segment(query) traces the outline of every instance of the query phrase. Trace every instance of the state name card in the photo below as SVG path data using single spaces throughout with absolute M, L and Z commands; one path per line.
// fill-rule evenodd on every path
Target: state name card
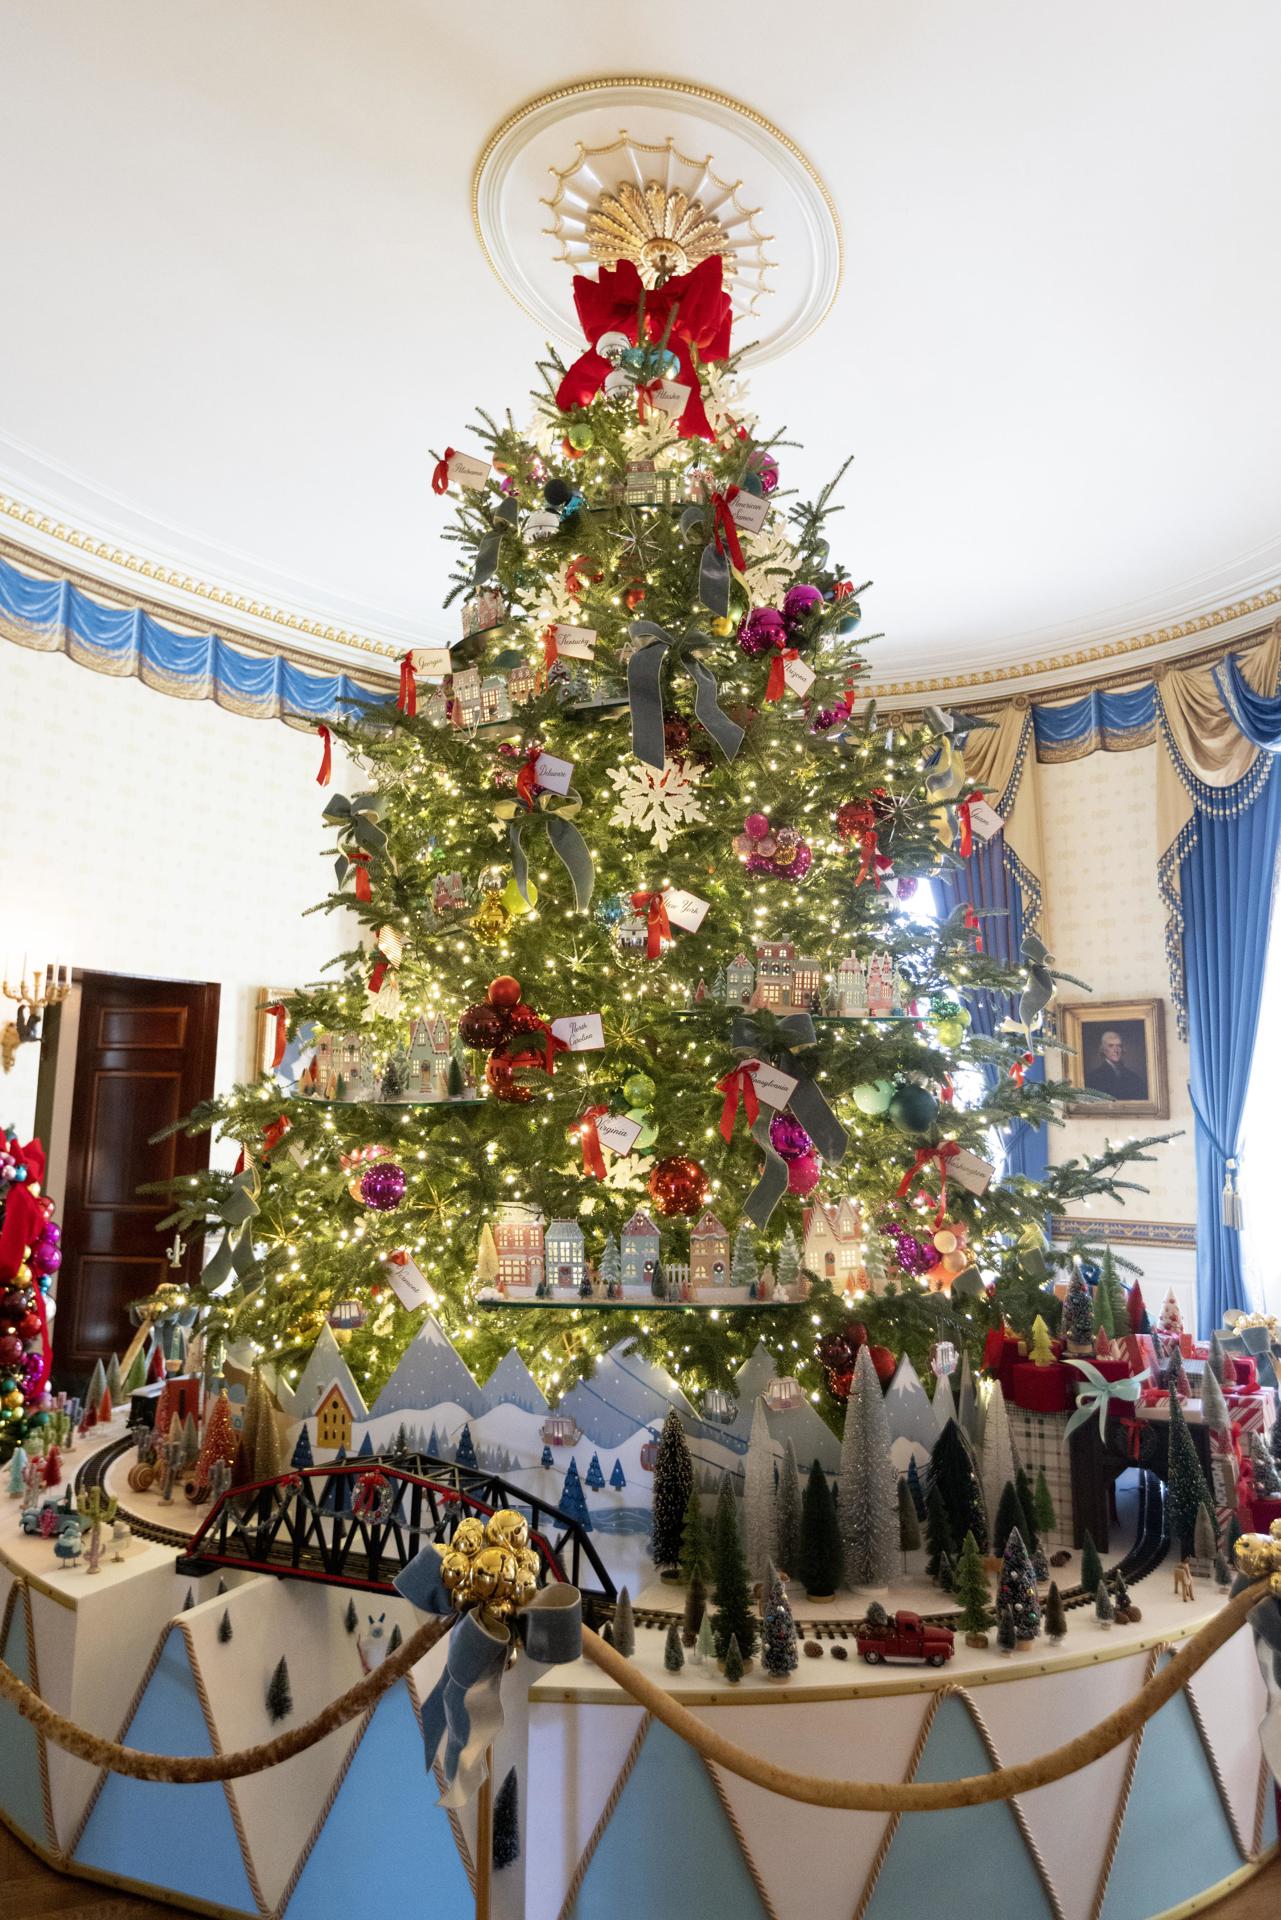
M 562 795 L 567 794 L 573 771 L 573 764 L 543 752 L 535 764 L 535 779 L 538 786 L 547 791 Z
M 476 490 L 483 488 L 487 482 L 490 470 L 490 462 L 466 454 L 455 452 L 448 461 L 447 468 L 449 484 Z
M 981 841 L 988 841 L 1001 831 L 1004 825 L 1003 817 L 984 799 L 971 802 L 969 815 L 972 831 Z
M 790 691 L 799 696 L 804 696 L 814 683 L 817 674 L 800 658 L 785 662 L 783 676 L 785 684 Z
M 415 673 L 431 677 L 446 677 L 454 671 L 451 650 L 447 648 L 426 647 L 413 649 L 412 662 Z
M 775 1067 L 763 1062 L 757 1068 L 753 1077 L 756 1091 L 761 1103 L 779 1110 L 785 1108 L 798 1084 L 796 1079 L 785 1074 Z
M 602 1019 L 600 1013 L 587 1013 L 561 1017 L 551 1022 L 551 1032 L 574 1052 L 603 1049 L 604 1045 Z
M 946 1160 L 948 1177 L 970 1193 L 977 1195 L 985 1193 L 995 1173 L 995 1167 L 970 1150 L 962 1148 Z
M 614 1153 L 621 1155 L 629 1154 L 641 1131 L 640 1124 L 621 1115 L 613 1115 L 600 1118 L 597 1122 L 597 1133 L 600 1143 Z
M 683 413 L 692 389 L 686 384 L 664 379 L 648 395 L 649 401 L 668 417 L 678 417 Z
M 560 656 L 592 662 L 597 636 L 592 628 L 557 623 L 553 631 L 557 651 Z
M 671 924 L 683 930 L 693 932 L 699 929 L 708 910 L 709 903 L 683 889 L 667 888 L 664 897 L 668 917 Z
M 740 489 L 730 504 L 730 512 L 738 528 L 751 534 L 757 534 L 763 529 L 769 512 L 769 503 L 766 497 Z
M 431 1290 L 425 1278 L 412 1258 L 406 1258 L 402 1264 L 390 1259 L 386 1264 L 386 1279 L 403 1308 L 410 1312 L 429 1303 L 432 1297 Z

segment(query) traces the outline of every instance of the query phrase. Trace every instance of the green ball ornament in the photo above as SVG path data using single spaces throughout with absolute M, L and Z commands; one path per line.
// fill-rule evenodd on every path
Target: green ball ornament
M 591 448 L 594 443 L 594 431 L 590 424 L 584 421 L 571 424 L 566 435 L 571 446 L 577 451 L 582 452 Z
M 888 1110 L 895 1090 L 892 1082 L 882 1079 L 871 1083 L 864 1083 L 854 1087 L 851 1096 L 860 1113 L 872 1116 L 884 1114 Z
M 39 1428 L 48 1424 L 50 1417 L 47 1411 L 39 1411 L 30 1416 L 30 1422 L 33 1427 Z
M 626 1117 L 640 1128 L 632 1149 L 633 1153 L 646 1151 L 656 1143 L 658 1136 L 658 1128 L 649 1113 L 639 1108 L 634 1108 L 627 1112 Z
M 536 909 L 538 898 L 538 890 L 532 879 L 527 878 L 526 885 L 527 900 L 521 893 L 514 876 L 508 879 L 502 890 L 500 897 L 502 905 L 513 918 L 518 918 L 529 914 Z
M 930 1091 L 913 1083 L 905 1083 L 895 1089 L 888 1107 L 890 1121 L 897 1129 L 910 1134 L 925 1134 L 933 1125 L 938 1113 L 938 1100 Z
M 958 1018 L 933 1021 L 934 1030 L 940 1045 L 946 1048 L 955 1048 L 961 1044 L 965 1036 L 966 1024 Z
M 629 1107 L 636 1108 L 646 1108 L 651 1104 L 656 1092 L 655 1081 L 649 1076 L 639 1070 L 628 1075 L 623 1084 L 623 1095 Z

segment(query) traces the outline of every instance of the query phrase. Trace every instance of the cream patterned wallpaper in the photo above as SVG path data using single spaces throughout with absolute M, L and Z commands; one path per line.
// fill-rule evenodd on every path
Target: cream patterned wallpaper
M 252 1060 L 255 990 L 263 984 L 286 986 L 318 977 L 329 957 L 350 942 L 342 927 L 302 912 L 323 894 L 330 873 L 321 852 L 322 790 L 314 784 L 321 749 L 315 734 L 226 713 L 208 702 L 187 702 L 0 640 L 0 702 L 7 722 L 0 764 L 0 816 L 11 825 L 0 836 L 0 958 L 51 957 L 53 946 L 79 969 L 217 981 L 222 986 L 217 1081 L 220 1089 L 248 1076 Z M 0 1089 L 0 1119 L 30 1125 L 37 1048 L 29 1047 Z M 336 750 L 333 790 L 342 791 L 346 766 Z
M 1165 1004 L 1165 1035 L 1170 1098 L 1170 1121 L 1126 1121 L 1126 1134 L 1182 1130 L 1184 1136 L 1159 1149 L 1154 1164 L 1137 1172 L 1150 1192 L 1133 1196 L 1123 1214 L 1134 1219 L 1187 1223 L 1195 1217 L 1195 1178 L 1187 1051 L 1175 1028 L 1164 948 L 1164 914 L 1157 887 L 1156 746 L 1124 753 L 1098 753 L 1079 761 L 1038 766 L 1043 830 L 1046 937 L 1059 967 L 1089 982 L 1094 1000 L 1160 998 Z M 1051 1156 L 1057 1160 L 1092 1151 L 1117 1132 L 1116 1122 L 1092 1118 L 1073 1119 L 1051 1132 Z M 1085 999 L 1076 989 L 1063 988 L 1063 999 Z M 1097 1204 L 1090 1213 L 1102 1218 L 1106 1210 Z

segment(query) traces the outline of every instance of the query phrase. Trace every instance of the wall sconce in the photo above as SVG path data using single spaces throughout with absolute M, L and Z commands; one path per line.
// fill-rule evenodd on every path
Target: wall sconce
M 18 1047 L 22 1044 L 38 1041 L 41 1036 L 41 1015 L 46 1008 L 59 1005 L 67 998 L 72 984 L 70 967 L 66 963 L 50 962 L 42 973 L 38 964 L 29 970 L 25 959 L 16 985 L 10 983 L 9 969 L 6 965 L 0 991 L 5 999 L 15 1003 L 15 1016 L 0 1032 L 0 1065 L 5 1073 L 11 1072 Z

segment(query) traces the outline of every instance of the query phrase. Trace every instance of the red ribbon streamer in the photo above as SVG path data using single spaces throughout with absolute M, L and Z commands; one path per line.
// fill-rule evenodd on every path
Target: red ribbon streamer
M 323 743 L 320 767 L 315 783 L 326 788 L 331 782 L 332 756 L 331 733 L 329 727 L 320 723 L 316 729 Z
M 556 630 L 554 622 L 545 628 L 542 636 L 544 652 L 544 669 L 548 670 L 558 662 L 560 656 L 556 636 Z
M 432 478 L 432 487 L 435 494 L 442 495 L 447 492 L 449 484 L 449 463 L 455 456 L 455 449 L 447 447 L 443 456 L 436 464 Z
M 717 1082 L 717 1090 L 725 1095 L 719 1126 L 721 1133 L 727 1144 L 731 1142 L 740 1102 L 745 1112 L 749 1128 L 754 1126 L 759 1116 L 759 1099 L 755 1087 L 755 1074 L 761 1063 L 757 1060 L 750 1060 L 733 1070 Z
M 859 837 L 860 851 L 860 865 L 855 880 L 856 888 L 861 886 L 867 880 L 877 849 L 877 836 L 874 829 L 864 829 Z
M 966 795 L 959 803 L 957 808 L 960 824 L 958 851 L 963 858 L 969 858 L 973 849 L 973 834 L 971 814 L 972 808 L 983 797 L 980 791 L 975 790 Z
M 947 1163 L 960 1151 L 959 1143 L 954 1140 L 945 1140 L 936 1145 L 919 1148 L 913 1164 L 904 1175 L 897 1190 L 897 1197 L 901 1200 L 906 1198 L 913 1181 L 929 1164 L 936 1162 L 939 1168 L 940 1188 L 935 1217 L 935 1228 L 941 1228 L 946 1217 Z
M 781 698 L 786 686 L 785 673 L 787 664 L 800 658 L 798 650 L 793 647 L 782 646 L 773 656 L 764 696 L 766 703 L 776 701 Z
M 647 911 L 647 957 L 652 960 L 661 956 L 663 940 L 671 940 L 671 928 L 663 892 L 659 891 L 633 893 L 631 903 L 636 912 Z
M 983 953 L 983 939 L 980 922 L 972 906 L 966 905 L 963 923 L 966 930 L 972 930 L 976 933 L 975 946 L 976 953 Z
M 1014 1080 L 1017 1087 L 1021 1090 L 1023 1086 L 1026 1073 L 1033 1063 L 1036 1056 L 1029 1050 L 1013 1063 L 1010 1070 L 1010 1077 Z
M 667 345 L 678 361 L 677 378 L 691 389 L 678 426 L 681 437 L 715 438 L 703 404 L 694 355 L 704 361 L 723 360 L 729 356 L 732 313 L 729 296 L 722 287 L 722 260 L 713 254 L 688 273 L 671 277 L 661 288 L 644 290 L 638 271 L 629 260 L 601 269 L 596 280 L 576 275 L 573 284 L 574 302 L 585 338 L 593 343 L 608 331 L 620 332 L 637 345 L 638 316 L 643 299 L 648 344 L 660 341 L 671 317 Z M 568 369 L 557 390 L 557 404 L 563 411 L 587 405 L 600 390 L 612 367 L 592 345 Z
M 274 1018 L 275 1026 L 273 1053 L 271 1064 L 273 1070 L 279 1067 L 283 1059 L 286 1045 L 287 1027 L 286 1009 L 282 1003 L 274 1003 L 264 1010 Z
M 369 978 L 368 989 L 371 994 L 376 995 L 381 989 L 390 964 L 384 955 L 380 954 Z
M 357 901 L 371 903 L 372 893 L 369 871 L 369 856 L 367 852 L 356 850 L 350 856 L 350 863 L 354 871 L 354 894 Z
M 606 1170 L 597 1127 L 597 1120 L 609 1112 L 608 1104 L 590 1106 L 581 1116 L 579 1123 L 579 1137 L 581 1142 L 584 1172 L 598 1179 L 604 1179 Z
M 542 750 L 535 748 L 530 750 L 516 780 L 516 790 L 527 810 L 532 812 L 538 787 L 536 775 L 537 764 Z
M 599 583 L 603 577 L 601 572 L 592 573 L 585 571 L 590 565 L 590 556 L 580 555 L 570 561 L 565 570 L 564 580 L 567 592 L 573 598 L 580 599 L 587 585 Z
M 416 684 L 414 674 L 413 650 L 409 649 L 403 656 L 400 665 L 400 679 L 397 706 L 400 711 L 410 717 L 415 717 L 417 712 Z
M 541 1019 L 536 1023 L 544 1038 L 544 1052 L 540 1053 L 525 1051 L 511 1056 L 511 1068 L 538 1068 L 550 1075 L 554 1072 L 554 1064 L 557 1053 L 568 1050 L 568 1043 L 553 1033 L 549 1024 Z
M 741 572 L 745 564 L 736 524 L 730 509 L 740 490 L 736 485 L 732 485 L 723 492 L 713 492 L 711 504 L 713 511 L 713 543 L 718 553 L 728 552 L 732 566 Z
M 264 1157 L 278 1145 L 290 1128 L 290 1122 L 287 1116 L 282 1115 L 264 1127 L 262 1149 Z
M 663 384 L 660 376 L 648 382 L 638 382 L 636 389 L 637 409 L 638 421 L 643 424 L 654 409 L 655 403 L 654 397 Z

